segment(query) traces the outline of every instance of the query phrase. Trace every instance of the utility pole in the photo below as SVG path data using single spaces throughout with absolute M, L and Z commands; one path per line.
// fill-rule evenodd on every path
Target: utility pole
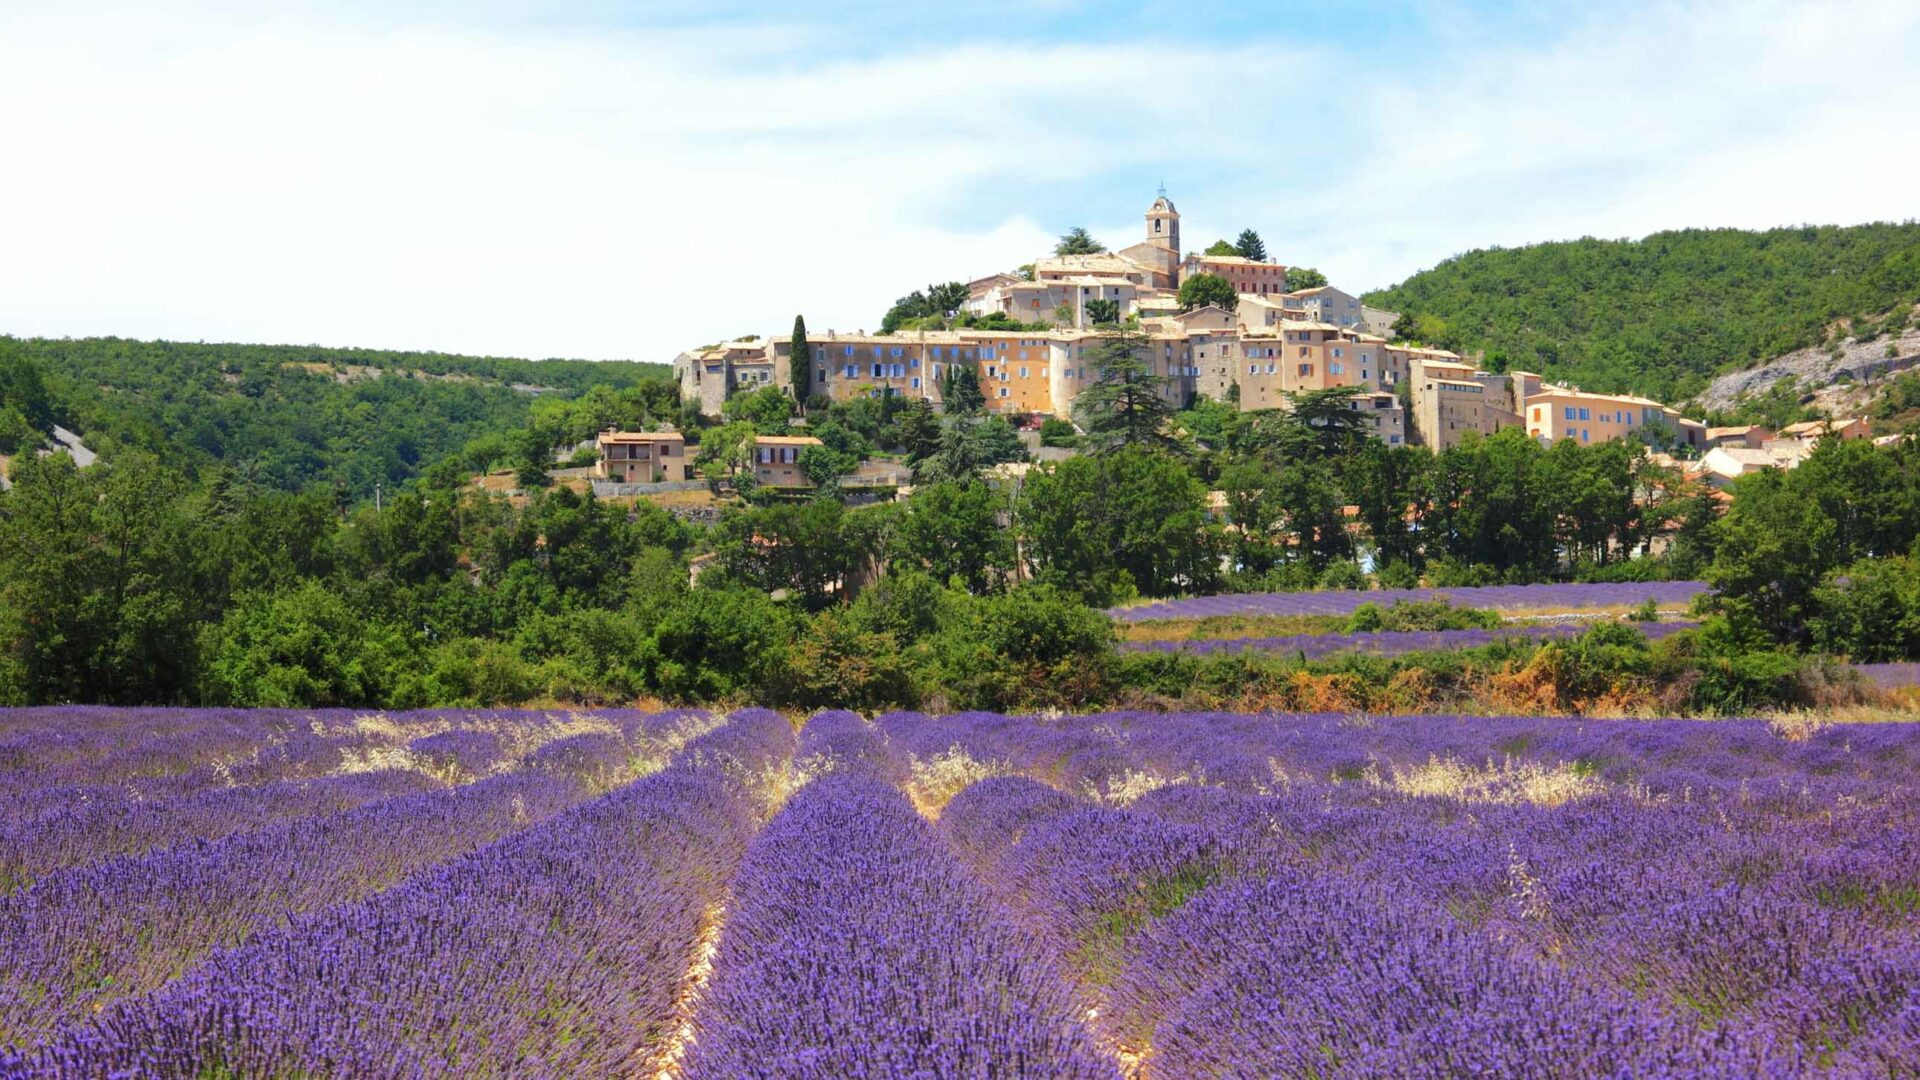
M 380 512 L 382 508 L 382 485 L 376 481 L 376 513 Z

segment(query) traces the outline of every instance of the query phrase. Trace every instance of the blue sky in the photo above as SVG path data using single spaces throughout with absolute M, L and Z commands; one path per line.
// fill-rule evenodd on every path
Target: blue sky
M 1480 3 L 1098 4 L 1064 0 L 946 4 L 446 0 L 104 3 L 0 2 L 0 137 L 13 153 L 0 175 L 0 332 L 363 345 L 522 355 L 666 360 L 681 348 L 747 332 L 784 331 L 798 311 L 816 328 L 872 328 L 892 298 L 930 281 L 972 277 L 1030 260 L 1070 225 L 1125 245 L 1161 181 L 1180 207 L 1189 248 L 1254 227 L 1281 261 L 1318 267 L 1352 291 L 1384 286 L 1462 250 L 1582 236 L 1637 236 L 1664 228 L 1867 221 L 1915 216 L 1912 105 L 1920 96 L 1920 8 L 1906 0 L 1839 0 L 1833 3 Z

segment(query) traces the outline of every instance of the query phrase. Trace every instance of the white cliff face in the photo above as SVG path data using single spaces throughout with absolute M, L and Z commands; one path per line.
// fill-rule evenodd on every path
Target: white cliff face
M 1920 326 L 1914 326 L 1897 335 L 1884 335 L 1868 343 L 1849 339 L 1840 345 L 1837 357 L 1828 346 L 1815 346 L 1782 355 L 1755 367 L 1719 376 L 1695 400 L 1705 409 L 1728 409 L 1742 396 L 1759 396 L 1783 378 L 1796 378 L 1803 392 L 1815 395 L 1816 403 L 1846 411 L 1850 405 L 1864 403 L 1877 389 L 1877 383 L 1902 370 L 1920 366 Z

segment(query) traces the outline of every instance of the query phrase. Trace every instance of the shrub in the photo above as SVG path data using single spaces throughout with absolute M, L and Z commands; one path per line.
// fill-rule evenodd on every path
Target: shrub
M 1365 589 L 1367 585 L 1367 577 L 1356 562 L 1349 560 L 1340 560 L 1332 563 L 1320 574 L 1318 585 L 1320 589 L 1353 591 Z

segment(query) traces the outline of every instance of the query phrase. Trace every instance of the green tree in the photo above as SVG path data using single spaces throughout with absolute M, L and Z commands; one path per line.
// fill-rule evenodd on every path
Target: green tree
M 509 440 L 510 446 L 510 460 L 514 468 L 516 482 L 523 488 L 542 488 L 551 482 L 547 472 L 554 466 L 552 446 L 537 429 L 527 428 L 513 433 Z
M 1206 273 L 1200 273 L 1189 276 L 1181 282 L 1176 299 L 1183 309 L 1188 310 L 1211 305 L 1231 312 L 1237 309 L 1238 296 L 1231 284 L 1222 276 Z
M 198 547 L 183 503 L 183 480 L 141 452 L 128 451 L 81 471 L 64 452 L 45 458 L 22 456 L 13 465 L 14 489 L 0 504 L 0 607 L 10 614 L 0 655 L 11 656 L 35 701 L 176 702 L 186 697 L 192 661 L 192 630 L 200 612 L 192 558 Z
M 39 367 L 19 354 L 9 339 L 0 338 L 0 453 L 11 454 L 38 443 L 53 424 L 53 406 Z
M 756 433 L 764 435 L 787 435 L 796 403 L 788 394 L 776 386 L 768 385 L 749 392 L 734 394 L 725 401 L 722 408 L 723 418 L 729 422 L 744 421 L 751 424 Z
M 1257 232 L 1247 228 L 1240 233 L 1233 247 L 1235 253 L 1251 261 L 1262 262 L 1267 261 L 1267 253 L 1262 240 Z
M 414 645 L 399 628 L 368 620 L 348 604 L 339 591 L 318 580 L 306 580 L 283 591 L 245 595 L 218 623 L 206 628 L 199 637 L 203 661 L 200 700 L 212 704 L 251 707 L 381 706 L 387 704 L 402 672 L 409 666 Z
M 1309 267 L 1288 267 L 1286 275 L 1286 285 L 1291 292 L 1326 286 L 1329 282 L 1325 275 L 1316 269 Z
M 1855 662 L 1879 662 L 1904 660 L 1920 657 L 1920 559 L 1905 556 L 1888 559 L 1863 559 L 1834 573 L 1813 595 L 1817 612 L 1809 626 L 1814 643 L 1824 651 L 1847 656 Z
M 1434 455 L 1414 447 L 1384 445 L 1374 439 L 1365 439 L 1339 465 L 1340 486 L 1355 508 L 1372 544 L 1377 565 L 1395 563 L 1417 568 L 1423 559 L 1417 528 L 1427 509 L 1426 494 Z
M 715 551 L 728 579 L 769 592 L 784 591 L 812 611 L 833 603 L 851 573 L 875 556 L 882 538 L 857 537 L 848 520 L 860 511 L 849 512 L 837 501 L 816 500 L 797 504 L 785 503 L 736 511 L 723 517 L 715 532 Z
M 1113 661 L 1113 629 L 1105 616 L 1079 602 L 1071 593 L 1036 584 L 994 596 L 961 600 L 952 606 L 929 643 L 950 708 L 967 709 L 1006 709 L 1053 705 L 1073 706 L 1100 692 Z
M 1023 550 L 1034 564 L 1038 580 L 1050 582 L 1099 604 L 1118 602 L 1135 592 L 1154 597 L 1211 589 L 1217 578 L 1218 532 L 1208 521 L 1205 487 L 1175 459 L 1138 446 L 1123 446 L 1111 452 L 1077 457 L 1054 465 L 1037 467 L 1028 475 L 1019 504 L 1018 520 Z
M 702 588 L 693 589 L 663 611 L 639 649 L 638 666 L 649 689 L 673 701 L 697 702 L 771 698 L 786 679 L 788 655 L 800 623 L 793 613 L 758 590 Z
M 1120 320 L 1119 304 L 1117 300 L 1096 298 L 1086 301 L 1085 306 L 1086 317 L 1090 323 L 1096 326 L 1111 324 L 1117 324 Z
M 993 590 L 1011 573 L 1013 553 L 1011 538 L 1004 523 L 1007 507 L 1004 500 L 983 483 L 944 482 L 917 488 L 888 539 L 888 552 L 894 565 L 919 568 L 941 581 L 959 580 L 968 591 L 978 594 Z
M 1099 377 L 1076 396 L 1073 405 L 1077 421 L 1091 443 L 1102 446 L 1130 445 L 1175 448 L 1177 441 L 1169 430 L 1173 408 L 1163 395 L 1166 381 L 1153 373 L 1149 341 L 1144 333 L 1124 327 L 1104 332 L 1091 357 Z
M 917 398 L 912 401 L 895 422 L 896 446 L 903 451 L 909 464 L 923 460 L 938 448 L 940 436 L 940 423 L 930 398 Z
M 803 316 L 796 314 L 790 341 L 790 390 L 795 401 L 803 406 L 812 387 L 811 362 L 811 352 Z
M 1107 250 L 1105 246 L 1094 238 L 1082 227 L 1074 227 L 1060 237 L 1053 252 L 1057 256 L 1078 255 L 1102 253 Z
M 980 445 L 974 436 L 974 426 L 961 418 L 950 418 L 942 427 L 940 438 L 934 452 L 920 461 L 916 467 L 915 481 L 921 484 L 954 483 L 968 483 L 978 479 L 980 470 L 987 464 L 982 458 Z
M 943 402 L 948 415 L 962 416 L 976 414 L 985 408 L 985 397 L 980 385 L 977 373 L 971 365 L 956 363 L 948 367 L 943 390 Z
M 1235 244 L 1224 239 L 1220 239 L 1214 242 L 1206 248 L 1204 254 L 1210 256 L 1233 256 L 1239 254 L 1239 249 Z

